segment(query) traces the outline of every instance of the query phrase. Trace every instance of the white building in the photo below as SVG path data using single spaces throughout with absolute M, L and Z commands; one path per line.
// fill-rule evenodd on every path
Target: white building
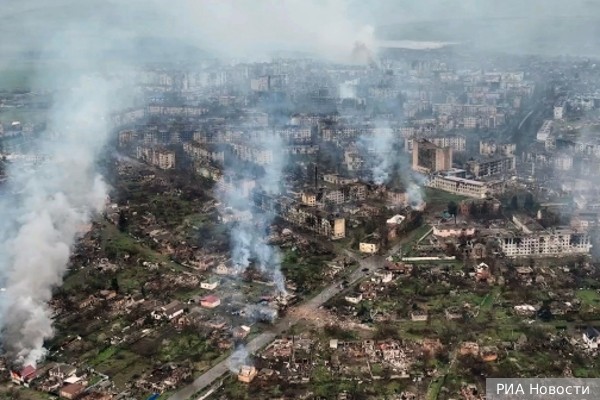
M 175 152 L 165 149 L 160 149 L 152 147 L 142 146 L 137 146 L 137 158 L 153 165 L 161 169 L 173 169 L 175 166 Z
M 564 107 L 565 109 L 564 103 L 560 103 L 556 105 L 555 105 L 553 109 L 553 115 L 555 120 L 562 120 L 564 116 Z
M 545 142 L 550 136 L 552 132 L 553 122 L 552 120 L 545 120 L 544 122 L 538 131 L 536 135 L 536 140 L 539 142 Z
M 592 246 L 589 235 L 568 229 L 560 229 L 562 230 L 533 232 L 529 234 L 510 234 L 500 238 L 500 246 L 504 254 L 508 257 L 533 257 L 537 256 L 541 257 L 580 254 L 588 254 Z
M 499 181 L 495 182 L 485 182 L 450 176 L 434 175 L 429 178 L 425 186 L 469 197 L 482 199 L 491 194 L 501 193 L 504 187 L 503 183 Z
M 444 238 L 452 237 L 469 236 L 473 236 L 475 233 L 475 227 L 461 226 L 453 224 L 451 225 L 435 225 L 433 228 L 433 235 Z
M 600 342 L 600 333 L 597 329 L 589 326 L 583 334 L 583 341 L 587 348 L 590 349 L 598 349 Z
M 360 242 L 359 245 L 359 251 L 362 253 L 370 254 L 374 254 L 378 252 L 379 250 L 379 245 L 378 243 Z
M 211 280 L 207 281 L 201 282 L 201 288 L 204 289 L 208 290 L 212 290 L 216 289 L 219 285 L 219 281 L 217 280 Z
M 362 300 L 362 294 L 359 294 L 355 295 L 351 295 L 345 296 L 345 300 L 350 303 L 353 304 L 357 304 L 361 302 Z
M 573 158 L 571 155 L 565 154 L 559 154 L 557 155 L 556 155 L 553 161 L 555 168 L 559 170 L 566 171 L 571 170 L 573 167 Z

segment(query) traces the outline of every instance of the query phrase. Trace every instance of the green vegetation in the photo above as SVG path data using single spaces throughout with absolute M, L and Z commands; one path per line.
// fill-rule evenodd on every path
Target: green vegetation
M 600 306 L 600 294 L 595 290 L 578 290 L 576 293 L 576 297 L 585 305 L 592 306 Z
M 297 250 L 290 249 L 285 252 L 282 263 L 282 270 L 287 279 L 289 279 L 297 284 L 299 292 L 308 295 L 316 289 L 320 287 L 325 283 L 323 279 L 323 273 L 326 268 L 325 263 L 331 259 L 330 255 L 314 256 L 316 255 L 306 256 L 300 256 Z
M 181 361 L 189 359 L 194 362 L 205 361 L 211 361 L 219 355 L 214 353 L 213 353 L 206 339 L 196 333 L 192 334 L 186 333 L 185 332 L 176 336 L 165 339 L 159 353 L 159 359 L 163 362 L 168 362 Z
M 133 257 L 141 257 L 148 261 L 154 262 L 167 260 L 166 258 L 153 251 L 136 240 L 128 234 L 123 232 L 120 232 L 117 227 L 107 222 L 104 222 L 102 232 L 102 243 L 106 253 L 109 258 L 119 258 L 127 254 Z
M 91 363 L 93 365 L 98 365 L 106 361 L 115 355 L 118 351 L 118 350 L 115 346 L 111 346 L 104 349 L 100 352 L 98 354 Z
M 445 380 L 446 376 L 445 375 L 440 377 L 435 378 L 432 380 L 428 389 L 427 395 L 427 399 L 430 400 L 437 400 L 438 397 L 442 387 L 443 387 Z
M 467 197 L 458 195 L 440 190 L 431 188 L 425 188 L 425 200 L 429 206 L 442 207 L 446 209 L 449 202 L 453 202 L 458 203 L 463 200 L 467 199 Z

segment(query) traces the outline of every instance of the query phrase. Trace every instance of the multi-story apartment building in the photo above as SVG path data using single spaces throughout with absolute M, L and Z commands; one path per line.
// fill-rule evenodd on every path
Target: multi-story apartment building
M 494 141 L 480 141 L 479 151 L 481 155 L 488 156 L 499 154 L 506 156 L 512 156 L 516 150 L 516 143 L 511 143 L 499 144 Z
M 337 185 L 344 185 L 358 182 L 358 178 L 345 178 L 337 174 L 324 174 L 323 177 L 323 181 L 329 183 Z
M 161 169 L 173 169 L 175 166 L 175 152 L 167 149 L 144 146 L 138 146 L 136 152 L 137 158 L 155 166 Z
M 354 148 L 350 148 L 344 152 L 344 164 L 348 171 L 358 171 L 362 169 L 364 164 L 364 160 L 358 150 Z
M 545 142 L 550 136 L 552 134 L 553 122 L 552 120 L 545 120 L 542 125 L 538 131 L 536 135 L 536 140 L 539 142 Z
M 439 147 L 427 140 L 421 140 L 413 143 L 412 158 L 412 169 L 424 173 L 428 173 L 448 170 L 452 168 L 452 149 L 449 147 Z
M 232 145 L 233 151 L 241 160 L 250 162 L 259 165 L 263 166 L 271 164 L 274 160 L 274 155 L 272 150 L 264 147 L 247 144 L 242 144 L 234 143 Z
M 493 156 L 467 162 L 469 172 L 474 176 L 478 178 L 491 176 L 509 173 L 514 171 L 516 167 L 514 156 Z
M 193 106 L 175 106 L 153 105 L 149 105 L 146 110 L 147 115 L 153 116 L 158 115 L 172 116 L 191 117 L 198 117 L 203 115 L 208 112 L 208 108 Z
M 427 140 L 439 147 L 450 147 L 453 152 L 464 152 L 466 149 L 466 137 L 462 135 L 449 135 L 445 136 L 428 137 Z M 416 137 L 409 137 L 405 139 L 405 150 L 408 152 L 412 152 L 414 142 L 417 140 Z
M 507 234 L 500 238 L 500 246 L 504 254 L 509 257 L 537 257 L 583 254 L 588 254 L 592 246 L 588 233 L 577 232 L 570 229 L 557 229 L 559 230 L 549 231 L 545 230 L 537 232 L 528 233 L 513 233 Z
M 183 149 L 186 154 L 191 158 L 195 160 L 205 160 L 214 162 L 225 163 L 225 154 L 224 150 L 205 144 L 201 144 L 196 142 L 187 142 L 183 144 Z
M 490 195 L 502 193 L 504 189 L 504 183 L 499 181 L 495 182 L 484 182 L 451 176 L 437 175 L 437 174 L 429 177 L 426 186 L 452 193 L 474 198 L 485 198 Z
M 333 240 L 340 239 L 345 237 L 345 218 L 326 213 L 317 208 L 295 202 L 294 200 L 287 198 L 275 198 L 262 191 L 255 191 L 253 196 L 255 205 L 262 210 L 276 214 L 284 220 L 299 227 L 309 230 Z
M 275 134 L 282 138 L 284 141 L 292 143 L 310 143 L 312 139 L 312 132 L 310 127 L 302 126 L 286 126 L 288 127 L 280 128 L 275 130 Z

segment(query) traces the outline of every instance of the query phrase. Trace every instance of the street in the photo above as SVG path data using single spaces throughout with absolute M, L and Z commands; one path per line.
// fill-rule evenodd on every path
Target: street
M 219 363 L 197 378 L 189 385 L 185 387 L 170 397 L 170 400 L 185 400 L 189 399 L 197 392 L 207 389 L 218 379 L 228 371 L 228 365 L 229 357 Z M 297 316 L 288 315 L 272 326 L 271 329 L 260 334 L 246 344 L 247 351 L 252 354 L 256 352 L 270 343 L 276 338 L 298 322 L 301 318 Z M 363 259 L 357 256 L 353 252 L 346 251 L 346 255 L 351 257 L 359 263 L 359 267 L 351 274 L 348 280 L 350 285 L 358 281 L 381 265 L 384 257 L 378 256 L 372 256 Z M 340 282 L 335 282 L 322 290 L 319 294 L 312 298 L 302 305 L 306 309 L 311 310 L 315 310 L 342 291 Z

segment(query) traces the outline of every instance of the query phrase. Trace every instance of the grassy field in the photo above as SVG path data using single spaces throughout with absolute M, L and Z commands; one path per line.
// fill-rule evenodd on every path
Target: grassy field
M 576 292 L 576 296 L 583 304 L 593 306 L 600 306 L 600 295 L 597 291 L 593 290 L 579 290 Z
M 428 207 L 432 206 L 439 207 L 446 207 L 449 201 L 453 201 L 458 203 L 463 200 L 467 199 L 467 197 L 454 194 L 443 191 L 437 189 L 429 188 L 425 188 L 425 200 L 427 203 Z

